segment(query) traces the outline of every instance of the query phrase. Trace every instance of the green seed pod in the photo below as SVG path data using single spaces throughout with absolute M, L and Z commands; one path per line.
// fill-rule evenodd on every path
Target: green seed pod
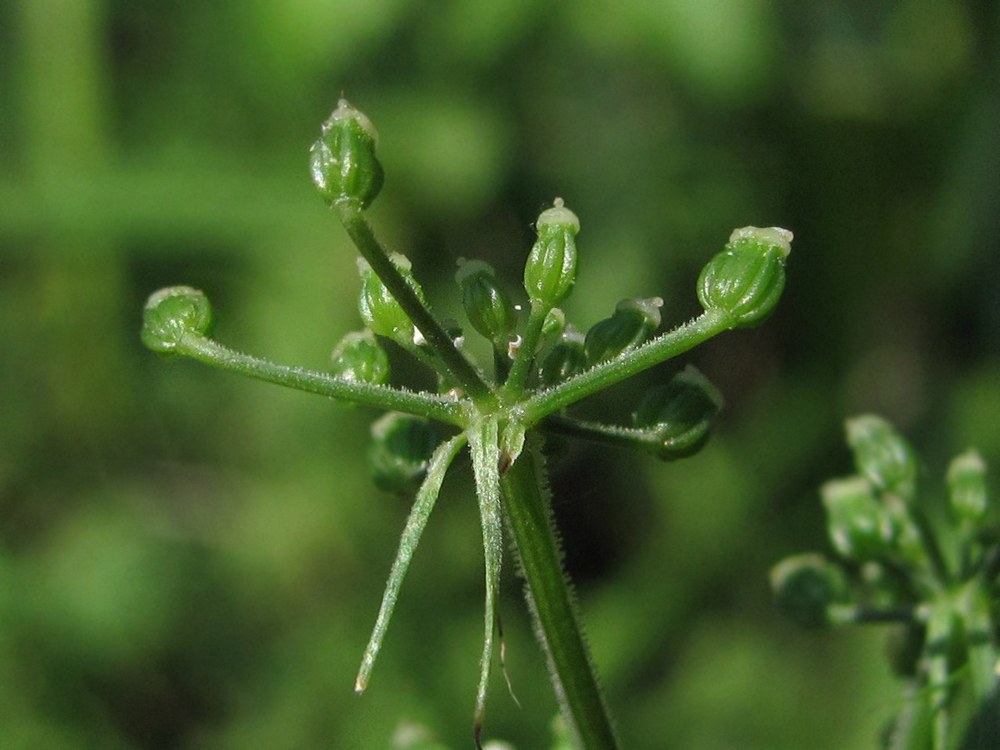
M 665 384 L 654 387 L 646 393 L 633 416 L 633 421 L 636 427 L 655 431 L 658 441 L 651 451 L 662 460 L 672 460 L 692 455 L 702 448 L 708 439 L 712 419 L 722 407 L 723 401 L 721 394 L 696 368 L 689 366 Z
M 415 490 L 419 485 L 427 469 L 428 462 L 439 440 L 429 420 L 418 417 L 394 412 L 390 412 L 373 423 L 371 429 L 372 440 L 368 453 L 369 464 L 375 484 L 384 491 L 402 494 Z
M 613 315 L 597 323 L 586 333 L 585 348 L 588 364 L 592 365 L 612 359 L 642 343 L 659 327 L 661 321 L 660 310 L 664 300 L 658 297 L 645 299 L 627 299 L 619 302 Z
M 820 489 L 821 499 L 826 511 L 828 533 L 834 547 L 838 553 L 851 560 L 861 562 L 883 558 L 893 547 L 895 532 L 889 514 L 876 498 L 871 486 L 864 477 L 855 476 L 826 482 Z
M 336 377 L 352 382 L 382 385 L 389 381 L 390 369 L 388 356 L 371 331 L 367 330 L 359 332 L 352 332 L 345 335 L 331 353 L 331 372 Z
M 414 344 L 415 327 L 409 317 L 367 262 L 360 258 L 357 261 L 362 283 L 359 300 L 359 312 L 364 323 L 373 333 L 392 339 L 405 348 L 411 348 Z M 391 260 L 419 297 L 423 300 L 423 293 L 412 274 L 409 261 L 402 254 L 392 253 Z
M 571 330 L 564 333 L 560 339 L 544 357 L 539 368 L 539 379 L 542 385 L 547 387 L 556 385 L 581 372 L 586 368 L 586 358 L 583 337 L 577 332 Z
M 497 283 L 493 269 L 486 263 L 479 261 L 460 261 L 460 266 L 455 278 L 462 291 L 463 304 L 468 318 L 473 327 L 482 335 L 498 346 L 506 343 L 516 327 L 517 321 L 517 314 L 513 304 L 503 288 Z
M 787 558 L 776 565 L 771 571 L 770 582 L 778 607 L 788 616 L 802 626 L 813 628 L 824 627 L 831 624 L 828 609 L 831 605 L 847 601 L 849 594 L 849 588 L 845 575 L 839 567 L 817 554 L 803 554 Z
M 987 513 L 989 501 L 986 479 L 986 464 L 976 450 L 970 450 L 953 459 L 947 472 L 950 506 L 953 513 L 956 518 L 975 527 L 980 526 Z
M 726 313 L 733 328 L 756 325 L 771 313 L 779 300 L 785 281 L 784 267 L 793 235 L 787 230 L 775 227 L 769 228 L 745 227 L 734 231 L 723 252 L 715 256 L 703 269 L 699 277 L 697 291 L 700 302 L 706 311 L 720 311 Z
M 162 289 L 149 296 L 144 309 L 141 339 L 145 346 L 154 351 L 161 353 L 169 353 L 175 350 L 185 335 L 205 336 L 209 332 L 212 322 L 212 311 L 208 299 L 201 291 L 185 286 L 177 286 Z
M 909 444 L 886 420 L 874 415 L 865 415 L 846 420 L 847 442 L 853 451 L 855 467 L 875 488 L 895 493 L 908 500 L 912 500 L 914 496 L 917 471 L 916 456 Z
M 575 281 L 577 261 L 575 237 L 580 227 L 579 220 L 574 213 L 564 206 L 561 198 L 556 198 L 552 208 L 543 211 L 536 222 L 538 237 L 531 250 L 524 271 L 524 286 L 532 303 L 547 309 L 557 305 L 568 296 Z
M 310 152 L 310 169 L 314 183 L 325 200 L 330 206 L 347 203 L 352 204 L 359 208 L 366 208 L 380 192 L 384 178 L 383 169 L 376 156 L 377 132 L 368 118 L 349 104 L 345 99 L 341 99 L 336 110 L 322 126 L 322 135 L 312 146 Z

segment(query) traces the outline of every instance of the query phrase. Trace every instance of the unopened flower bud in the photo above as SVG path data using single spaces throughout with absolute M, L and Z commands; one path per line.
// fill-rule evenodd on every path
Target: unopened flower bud
M 829 606 L 847 600 L 849 591 L 847 581 L 841 569 L 818 554 L 803 554 L 787 558 L 776 565 L 771 571 L 770 582 L 779 608 L 788 616 L 804 627 L 816 628 L 830 625 Z
M 374 200 L 381 188 L 384 178 L 383 169 L 376 156 L 377 132 L 368 118 L 349 104 L 345 99 L 341 99 L 336 109 L 331 116 L 322 126 L 322 135 L 313 145 L 310 151 L 310 167 L 313 180 L 320 193 L 329 205 L 351 203 L 363 209 Z
M 891 550 L 894 539 L 894 528 L 888 513 L 876 498 L 868 481 L 863 477 L 856 476 L 828 482 L 821 487 L 820 493 L 826 512 L 828 533 L 835 550 L 846 558 L 859 562 L 880 559 Z
M 331 371 L 334 376 L 351 382 L 383 385 L 389 380 L 390 370 L 388 356 L 371 331 L 367 330 L 359 332 L 352 332 L 345 335 L 331 353 Z
M 766 318 L 773 310 L 779 299 L 785 283 L 784 264 L 789 253 L 793 234 L 787 230 L 774 227 L 770 228 L 744 227 L 733 232 L 723 252 L 718 254 L 704 267 L 699 278 L 697 291 L 700 302 L 706 311 L 717 311 L 725 313 L 733 327 L 752 326 Z
M 532 303 L 548 308 L 558 305 L 570 292 L 576 278 L 577 255 L 575 237 L 580 227 L 579 220 L 574 213 L 564 206 L 561 198 L 556 198 L 552 208 L 543 211 L 536 222 L 537 238 L 528 257 L 524 272 L 524 286 Z
M 883 418 L 872 415 L 865 415 L 846 420 L 847 443 L 852 450 L 856 469 L 876 488 L 895 493 L 908 500 L 914 497 L 917 471 L 917 461 L 914 451 L 905 439 Z
M 369 464 L 375 484 L 382 490 L 402 494 L 416 489 L 426 472 L 429 460 L 438 442 L 438 437 L 429 421 L 419 417 L 394 412 L 390 412 L 373 423 L 371 429 L 372 440 L 368 453 Z
M 373 333 L 392 339 L 405 348 L 411 348 L 414 344 L 414 326 L 408 315 L 367 262 L 359 258 L 358 267 L 362 282 L 359 300 L 359 312 L 364 323 Z M 412 274 L 409 261 L 402 254 L 394 253 L 391 257 L 392 262 L 421 299 L 423 294 Z
M 986 464 L 976 450 L 970 450 L 953 459 L 947 472 L 950 506 L 955 517 L 977 527 L 987 515 L 989 497 L 986 482 Z
M 460 268 L 456 275 L 456 279 L 462 291 L 462 298 L 467 317 L 474 328 L 482 335 L 497 345 L 505 343 L 515 329 L 517 322 L 517 314 L 508 295 L 496 281 L 493 269 L 486 263 L 479 261 L 460 261 Z
M 539 369 L 539 379 L 542 385 L 547 387 L 556 385 L 581 372 L 587 367 L 583 336 L 574 331 L 567 331 L 545 356 L 542 360 Z
M 187 286 L 176 286 L 159 290 L 149 297 L 144 309 L 141 338 L 145 346 L 154 351 L 161 353 L 169 353 L 175 350 L 185 336 L 191 334 L 201 336 L 207 335 L 212 325 L 212 311 L 207 297 L 200 291 Z
M 588 363 L 592 365 L 604 361 L 612 359 L 645 341 L 661 323 L 660 308 L 664 301 L 659 297 L 644 299 L 627 299 L 619 302 L 613 315 L 597 323 L 586 333 L 585 348 Z
M 653 453 L 663 460 L 672 460 L 692 455 L 702 448 L 709 436 L 712 419 L 722 407 L 723 400 L 721 394 L 696 368 L 689 366 L 672 378 L 668 383 L 656 386 L 646 393 L 633 416 L 634 426 L 655 431 L 657 438 Z

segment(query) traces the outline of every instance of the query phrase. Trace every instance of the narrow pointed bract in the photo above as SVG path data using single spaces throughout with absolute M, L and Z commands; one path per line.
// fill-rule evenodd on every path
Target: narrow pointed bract
M 393 563 L 374 628 L 364 654 L 355 685 L 355 691 L 360 694 L 365 690 L 391 616 L 404 577 L 437 498 L 445 475 L 452 461 L 465 443 L 465 434 L 460 434 L 438 446 L 429 462 L 426 477 L 418 492 L 401 537 L 396 557 Z
M 500 459 L 498 420 L 494 417 L 479 420 L 469 428 L 468 434 L 477 494 L 479 499 L 485 559 L 485 590 L 484 639 L 480 668 L 480 675 L 476 698 L 474 718 L 476 737 L 479 737 L 485 714 L 486 693 L 491 664 L 496 624 L 496 605 L 502 557 L 502 535 L 499 463 Z

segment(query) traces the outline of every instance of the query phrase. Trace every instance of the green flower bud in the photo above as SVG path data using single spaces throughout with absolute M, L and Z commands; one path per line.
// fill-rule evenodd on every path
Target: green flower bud
M 212 311 L 208 299 L 201 291 L 185 286 L 177 286 L 162 289 L 149 296 L 144 309 L 141 339 L 145 346 L 154 351 L 161 353 L 169 353 L 175 350 L 185 336 L 191 334 L 202 336 L 208 335 L 212 322 Z
M 388 356 L 371 331 L 367 330 L 359 332 L 352 332 L 345 335 L 331 353 L 331 371 L 334 376 L 351 382 L 385 385 L 389 378 L 390 370 Z
M 947 472 L 950 506 L 955 517 L 974 526 L 980 525 L 987 513 L 989 500 L 986 482 L 986 464 L 976 450 L 970 450 L 953 459 Z
M 422 418 L 390 411 L 371 425 L 372 440 L 368 453 L 369 464 L 375 484 L 384 491 L 402 494 L 415 490 L 419 485 L 427 469 L 428 462 L 439 440 L 430 422 Z
M 361 208 L 367 207 L 379 193 L 384 179 L 383 169 L 375 155 L 377 132 L 368 118 L 349 104 L 345 99 L 341 99 L 336 110 L 322 126 L 322 135 L 312 146 L 310 152 L 310 168 L 313 180 L 324 200 L 331 206 L 344 203 L 352 203 Z
M 864 415 L 845 421 L 847 441 L 853 452 L 855 467 L 875 488 L 895 493 L 906 499 L 912 499 L 914 495 L 917 470 L 916 456 L 909 444 L 886 420 L 874 415 Z
M 531 250 L 524 271 L 524 286 L 532 303 L 548 308 L 558 305 L 569 293 L 575 281 L 577 261 L 575 237 L 580 227 L 579 220 L 574 213 L 565 207 L 561 198 L 556 198 L 552 208 L 543 211 L 536 222 L 538 237 Z
M 478 332 L 496 345 L 504 344 L 516 328 L 517 321 L 517 313 L 508 295 L 496 281 L 493 269 L 486 263 L 479 261 L 460 261 L 460 268 L 456 275 L 456 279 L 462 291 L 463 303 L 469 321 Z
M 392 339 L 405 348 L 411 348 L 415 342 L 415 328 L 409 317 L 367 262 L 360 258 L 357 261 L 362 283 L 359 300 L 359 312 L 364 323 L 373 333 Z M 391 260 L 420 298 L 423 300 L 423 293 L 412 274 L 409 261 L 402 254 L 392 253 Z
M 782 292 L 785 281 L 784 267 L 793 235 L 787 230 L 775 227 L 763 229 L 754 227 L 745 227 L 734 231 L 723 252 L 717 255 L 704 267 L 699 278 L 697 291 L 700 302 L 706 311 L 720 311 L 726 313 L 733 327 L 752 326 L 766 318 L 773 310 Z
M 597 323 L 586 333 L 585 348 L 588 363 L 592 365 L 604 361 L 612 359 L 645 341 L 661 322 L 660 309 L 664 301 L 657 297 L 645 299 L 627 299 L 619 302 L 613 315 Z
M 652 453 L 663 460 L 672 460 L 692 455 L 702 448 L 708 438 L 712 419 L 722 407 L 723 401 L 721 394 L 696 368 L 689 366 L 665 384 L 656 386 L 646 393 L 633 416 L 634 426 L 655 431 L 658 440 Z
M 542 360 L 539 369 L 539 379 L 542 385 L 547 387 L 555 385 L 583 371 L 587 365 L 583 337 L 577 332 L 571 330 L 564 333 L 560 339 L 549 351 Z
M 828 533 L 835 550 L 846 558 L 859 562 L 883 558 L 892 548 L 895 534 L 891 519 L 885 508 L 879 503 L 868 481 L 863 477 L 852 477 L 828 482 L 820 488 L 821 498 L 826 511 Z
M 828 609 L 831 605 L 847 601 L 849 594 L 848 583 L 842 570 L 821 556 L 814 554 L 803 554 L 787 558 L 773 568 L 770 575 L 770 582 L 779 609 L 802 626 L 811 628 L 824 627 L 831 624 Z

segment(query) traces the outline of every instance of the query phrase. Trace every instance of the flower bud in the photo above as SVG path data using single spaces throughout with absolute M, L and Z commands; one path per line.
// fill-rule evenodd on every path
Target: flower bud
M 836 552 L 858 563 L 882 558 L 891 550 L 894 539 L 894 528 L 889 515 L 876 498 L 868 481 L 863 477 L 858 476 L 826 482 L 820 489 L 821 498 L 826 511 L 828 533 Z
M 841 569 L 818 554 L 803 554 L 787 558 L 776 565 L 771 571 L 770 582 L 779 608 L 800 625 L 813 628 L 831 625 L 828 609 L 831 605 L 846 601 L 849 593 L 847 581 Z
M 419 417 L 394 412 L 390 412 L 373 423 L 371 429 L 372 440 L 368 453 L 369 464 L 375 484 L 384 491 L 402 494 L 415 490 L 426 473 L 428 462 L 438 442 L 438 438 L 429 421 Z
M 846 420 L 847 441 L 853 452 L 855 467 L 875 488 L 895 493 L 906 499 L 912 499 L 914 495 L 917 470 L 916 456 L 909 444 L 886 420 L 874 415 L 865 415 Z
M 367 330 L 359 332 L 352 332 L 345 335 L 331 353 L 331 371 L 334 376 L 351 382 L 383 385 L 389 380 L 390 370 L 388 356 L 371 331 Z
M 574 213 L 564 206 L 561 198 L 556 198 L 552 208 L 543 211 L 536 222 L 538 237 L 531 250 L 524 271 L 524 286 L 532 303 L 548 308 L 558 305 L 570 292 L 575 280 L 577 260 L 575 237 L 580 227 L 579 220 Z
M 717 255 L 704 267 L 699 278 L 697 291 L 700 302 L 706 311 L 720 311 L 726 313 L 732 327 L 746 327 L 760 322 L 772 312 L 782 292 L 785 281 L 784 266 L 793 236 L 788 230 L 774 227 L 770 228 L 744 227 L 733 232 L 723 252 Z
M 988 509 L 988 492 L 986 484 L 986 464 L 976 450 L 971 450 L 953 459 L 947 472 L 950 506 L 955 517 L 974 526 L 978 526 L 985 517 Z
M 688 366 L 665 384 L 656 386 L 646 393 L 633 416 L 634 426 L 655 431 L 657 440 L 652 452 L 662 460 L 672 460 L 692 455 L 702 448 L 708 438 L 712 419 L 722 407 L 723 401 L 721 394 L 695 367 Z
M 341 99 L 332 115 L 322 126 L 322 135 L 313 145 L 310 151 L 310 168 L 313 180 L 324 200 L 331 206 L 344 203 L 352 203 L 361 208 L 367 207 L 376 197 L 382 186 L 384 175 L 382 167 L 375 155 L 377 132 L 368 118 L 349 104 L 345 99 Z
M 359 312 L 364 323 L 373 333 L 392 339 L 405 348 L 410 348 L 414 345 L 415 328 L 410 318 L 367 262 L 360 258 L 357 261 L 362 283 L 359 300 Z M 412 274 L 409 261 L 401 254 L 393 253 L 391 257 L 392 262 L 421 299 L 423 299 L 423 293 Z
M 176 286 L 162 289 L 151 295 L 148 299 L 143 312 L 143 325 L 140 337 L 145 346 L 154 351 L 161 353 L 170 353 L 180 344 L 184 336 L 191 334 L 199 336 L 207 335 L 212 325 L 212 313 L 209 301 L 201 291 L 185 286 Z
M 470 323 L 479 333 L 497 345 L 505 343 L 515 329 L 517 322 L 517 314 L 509 297 L 496 280 L 493 269 L 486 263 L 479 261 L 460 261 L 460 268 L 456 275 L 456 279 L 462 291 L 463 305 Z
M 661 323 L 660 309 L 664 301 L 660 297 L 644 299 L 627 299 L 619 302 L 613 315 L 597 323 L 586 333 L 585 348 L 588 364 L 592 365 L 615 358 L 623 352 L 641 344 Z
M 550 387 L 562 382 L 569 378 L 582 372 L 587 366 L 583 337 L 575 331 L 567 331 L 545 356 L 542 360 L 539 369 L 539 380 L 543 386 Z

